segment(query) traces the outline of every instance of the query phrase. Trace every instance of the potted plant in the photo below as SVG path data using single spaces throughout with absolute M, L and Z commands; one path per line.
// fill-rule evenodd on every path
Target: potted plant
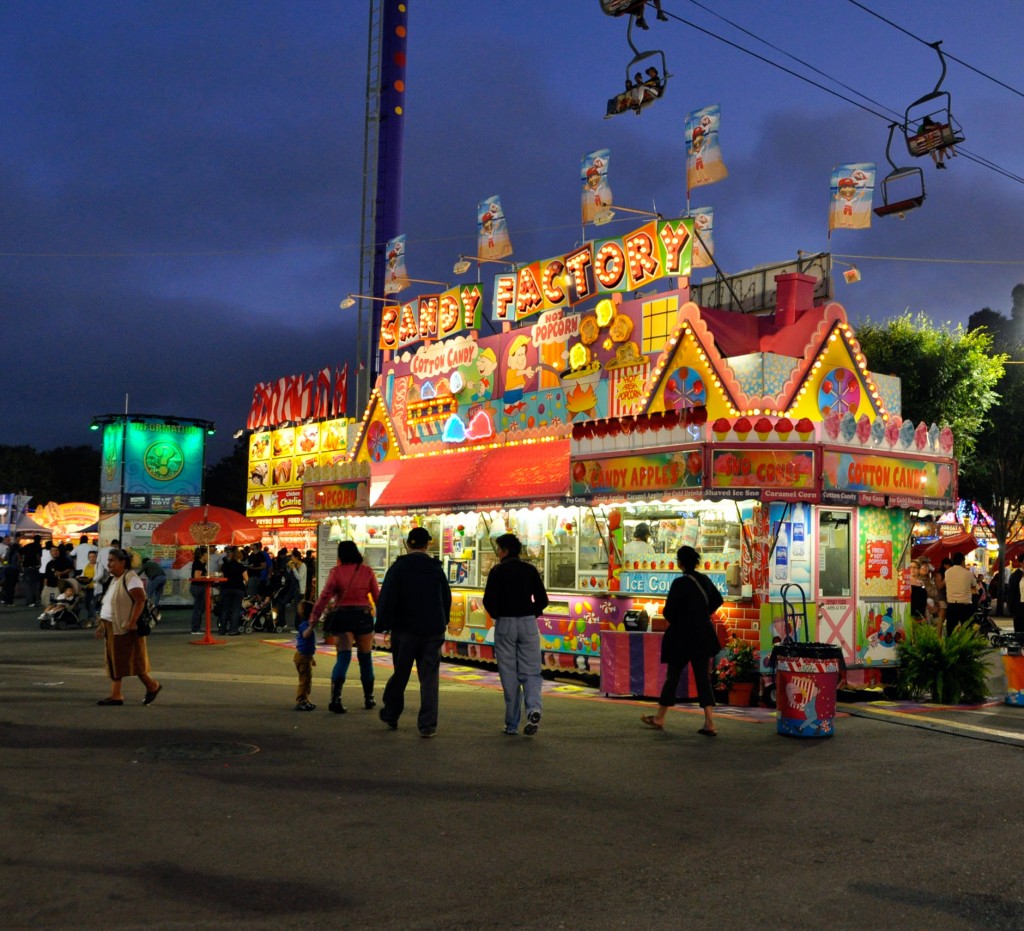
M 899 689 L 903 696 L 919 700 L 927 693 L 934 704 L 976 703 L 984 700 L 987 693 L 987 669 L 990 644 L 974 624 L 959 625 L 948 635 L 942 637 L 932 625 L 925 623 L 913 623 L 908 627 L 906 639 L 896 647 L 900 664 Z
M 727 644 L 724 654 L 713 667 L 713 684 L 715 688 L 724 689 L 728 692 L 728 704 L 739 706 L 750 706 L 753 688 L 758 679 L 758 668 L 757 653 L 749 643 L 734 639 Z

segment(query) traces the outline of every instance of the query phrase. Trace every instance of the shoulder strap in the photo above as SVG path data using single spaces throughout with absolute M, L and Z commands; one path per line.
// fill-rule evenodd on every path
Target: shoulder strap
M 710 612 L 710 606 L 708 597 L 703 586 L 695 576 L 688 574 L 683 577 L 690 579 L 697 587 Z

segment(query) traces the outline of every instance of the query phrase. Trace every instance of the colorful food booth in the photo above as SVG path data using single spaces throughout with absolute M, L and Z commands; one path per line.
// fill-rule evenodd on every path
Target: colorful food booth
M 766 652 L 795 620 L 815 640 L 840 645 L 850 670 L 869 671 L 892 664 L 907 616 L 909 591 L 904 570 L 916 511 L 949 509 L 956 494 L 956 471 L 950 430 L 901 421 L 899 379 L 871 374 L 841 305 L 814 301 L 815 278 L 796 272 L 778 275 L 775 313 L 755 315 L 696 306 L 688 286 L 691 220 L 655 220 L 623 237 L 586 244 L 568 255 L 524 266 L 495 277 L 490 315 L 501 332 L 480 336 L 481 285 L 476 283 L 386 309 L 381 338 L 386 360 L 362 420 L 349 438 L 350 462 L 307 470 L 302 492 L 303 515 L 319 521 L 319 551 L 330 554 L 338 539 L 354 539 L 380 576 L 399 554 L 410 526 L 427 526 L 456 594 L 445 650 L 449 656 L 491 661 L 493 630 L 480 598 L 499 533 L 516 532 L 551 593 L 551 604 L 539 621 L 545 667 L 595 673 L 602 667 L 602 641 L 627 632 L 638 641 L 615 661 L 626 665 L 621 692 L 655 695 L 656 648 L 665 594 L 677 572 L 674 553 L 683 543 L 694 546 L 726 601 L 718 616 L 725 635 L 750 641 Z M 634 293 L 666 278 L 669 290 Z

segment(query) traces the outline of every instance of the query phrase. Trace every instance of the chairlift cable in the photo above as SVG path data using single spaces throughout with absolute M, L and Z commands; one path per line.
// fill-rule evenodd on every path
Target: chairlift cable
M 1024 265 L 1024 260 L 965 259 L 945 258 L 910 257 L 875 255 L 861 255 L 832 253 L 833 258 L 863 261 L 871 260 L 941 264 L 986 265 Z
M 895 115 L 898 119 L 902 120 L 903 114 L 891 109 L 886 105 L 860 92 L 856 89 L 798 57 L 775 45 L 753 32 L 732 21 L 696 0 L 689 0 L 689 2 L 732 27 L 810 70 L 867 101 Z
M 666 17 L 673 19 L 705 35 L 759 60 L 764 63 L 811 85 L 888 123 L 892 123 L 892 117 L 879 112 L 777 62 L 694 23 L 676 14 L 665 11 Z M 1003 176 L 1010 180 L 1024 184 L 1023 178 L 968 150 L 958 147 L 958 152 L 966 158 Z M 907 130 L 901 116 L 897 125 Z M 853 91 L 866 100 L 872 99 L 855 91 Z M 840 82 L 826 75 L 829 79 L 842 86 Z M 892 113 L 897 112 L 890 108 L 884 107 Z M 789 56 L 795 60 L 800 61 L 794 56 Z M 932 43 L 925 43 L 932 47 Z
M 1019 96 L 1024 97 L 1024 93 L 987 73 L 973 66 L 944 50 L 943 54 L 946 58 L 954 61 L 966 68 Z M 899 31 L 929 47 L 933 47 L 933 43 L 930 43 L 918 36 L 865 6 L 857 0 L 847 0 L 853 5 L 872 16 L 891 26 Z

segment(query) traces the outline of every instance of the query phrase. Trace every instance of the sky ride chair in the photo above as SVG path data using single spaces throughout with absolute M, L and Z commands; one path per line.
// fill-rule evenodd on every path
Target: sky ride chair
M 964 142 L 965 137 L 951 110 L 951 94 L 940 89 L 946 75 L 946 62 L 939 42 L 931 43 L 939 57 L 941 66 L 940 77 L 933 90 L 910 104 L 905 111 L 903 130 L 908 151 L 911 156 L 922 157 L 932 153 L 937 165 L 941 166 L 946 149 L 951 149 L 948 154 L 955 155 L 954 145 Z
M 657 49 L 642 51 L 637 48 L 632 39 L 634 17 L 630 16 L 627 29 L 627 41 L 634 55 L 625 67 L 625 91 L 609 99 L 605 119 L 633 110 L 638 116 L 648 106 L 663 95 L 669 79 L 671 75 L 668 71 L 664 51 Z M 602 8 L 611 15 L 620 15 L 630 11 L 624 8 L 618 12 L 610 12 L 606 6 L 609 0 L 602 0 Z M 646 61 L 647 69 L 642 67 Z
M 880 186 L 883 202 L 881 206 L 874 208 L 874 212 L 879 218 L 895 214 L 903 220 L 907 211 L 918 208 L 922 205 L 926 195 L 923 171 L 918 167 L 899 167 L 892 161 L 891 148 L 894 134 L 898 124 L 892 123 L 889 128 L 889 135 L 886 148 L 886 158 L 893 170 L 882 180 Z

